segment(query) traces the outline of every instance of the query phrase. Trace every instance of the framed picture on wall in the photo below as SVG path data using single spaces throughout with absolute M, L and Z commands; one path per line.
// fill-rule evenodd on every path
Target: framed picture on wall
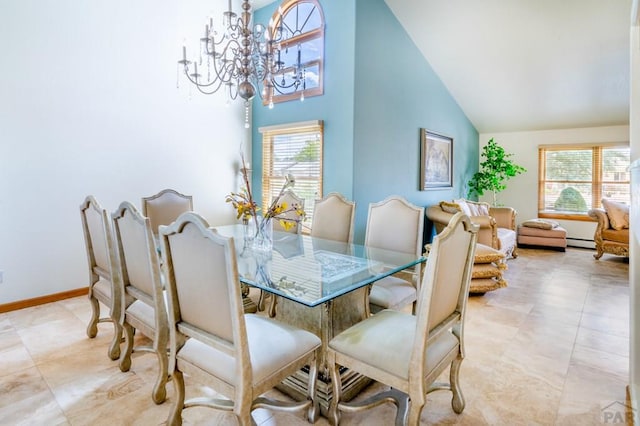
M 449 137 L 420 128 L 421 152 L 420 183 L 420 190 L 445 189 L 453 187 L 453 139 Z

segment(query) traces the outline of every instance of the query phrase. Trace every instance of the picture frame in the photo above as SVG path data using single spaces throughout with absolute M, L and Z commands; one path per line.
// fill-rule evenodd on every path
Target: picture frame
M 420 131 L 421 149 L 420 176 L 420 190 L 426 190 L 449 189 L 453 187 L 453 138 L 421 128 Z

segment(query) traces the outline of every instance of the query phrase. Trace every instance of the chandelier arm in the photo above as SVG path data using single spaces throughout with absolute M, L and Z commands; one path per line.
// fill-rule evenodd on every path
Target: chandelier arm
M 191 82 L 198 90 L 198 91 L 204 94 L 212 94 L 217 92 L 223 84 L 230 84 L 231 80 L 225 81 L 219 78 L 213 80 L 206 83 L 199 82 L 190 75 L 187 68 L 185 67 L 184 73 L 190 83 Z M 230 96 L 234 101 L 238 94 L 230 90 L 229 93 Z

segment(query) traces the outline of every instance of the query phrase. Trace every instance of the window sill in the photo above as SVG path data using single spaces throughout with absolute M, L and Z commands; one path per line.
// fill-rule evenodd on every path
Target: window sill
M 563 220 L 578 221 L 591 222 L 597 222 L 593 219 L 586 213 L 569 213 L 547 212 L 538 212 L 538 218 L 554 219 Z

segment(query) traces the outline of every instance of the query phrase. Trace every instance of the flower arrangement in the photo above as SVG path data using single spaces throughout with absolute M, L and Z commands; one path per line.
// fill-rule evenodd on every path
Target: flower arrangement
M 287 189 L 295 187 L 295 179 L 293 175 L 289 174 L 285 177 L 285 182 L 277 195 L 262 215 L 262 220 L 258 221 L 258 213 L 261 209 L 253 199 L 244 156 L 241 156 L 242 166 L 241 171 L 244 185 L 238 193 L 232 192 L 226 196 L 226 202 L 231 203 L 234 208 L 237 212 L 237 219 L 242 219 L 243 223 L 248 223 L 252 217 L 256 225 L 256 238 L 265 231 L 265 227 L 270 226 L 270 219 L 277 219 L 281 225 L 285 230 L 289 230 L 298 225 L 300 221 L 304 220 L 305 212 L 303 208 L 296 204 L 289 205 L 281 199 Z M 295 212 L 295 215 L 286 215 L 291 212 Z

